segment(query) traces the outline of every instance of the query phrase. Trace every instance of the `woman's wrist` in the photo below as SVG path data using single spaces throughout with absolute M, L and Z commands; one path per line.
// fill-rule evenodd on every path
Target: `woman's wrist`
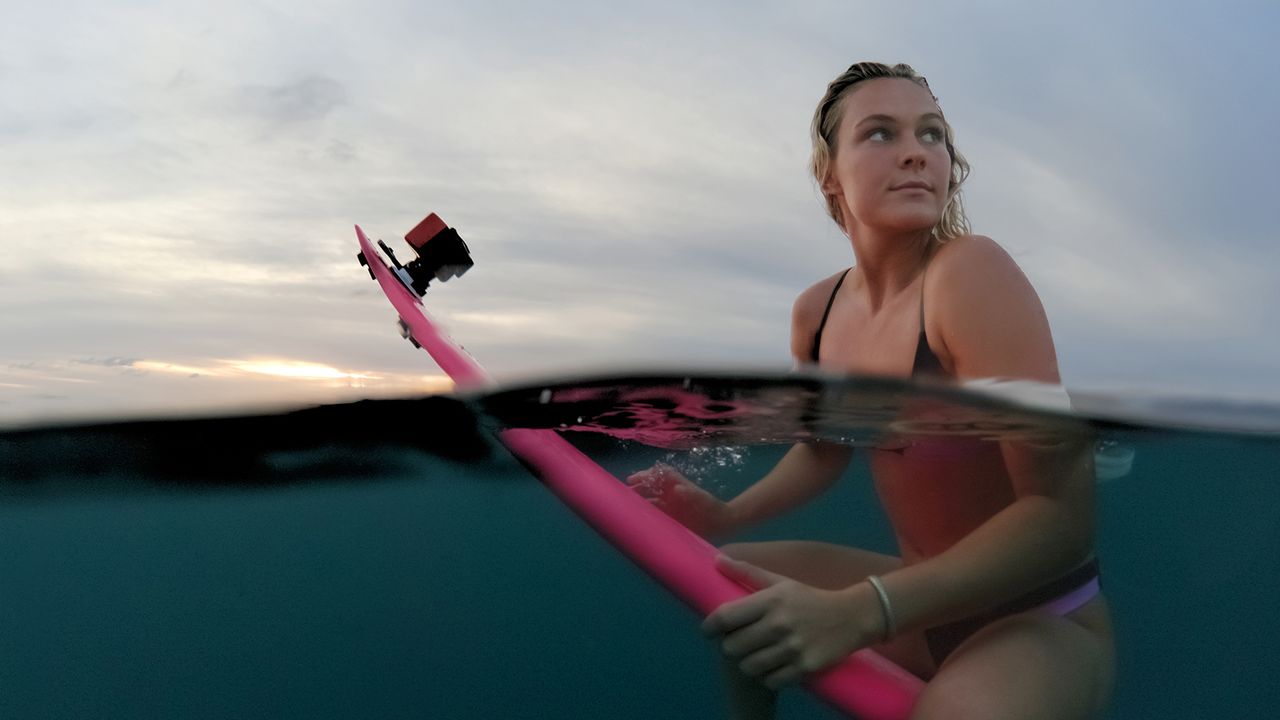
M 874 588 L 870 583 L 864 580 L 839 591 L 846 596 L 852 623 L 851 651 L 879 644 L 888 639 L 885 632 L 886 626 L 880 601 Z
M 733 498 L 723 504 L 720 520 L 720 526 L 718 534 L 722 536 L 727 536 L 735 534 L 747 524 L 747 519 L 738 498 Z
M 896 615 L 885 585 L 877 575 L 871 575 L 866 578 L 866 583 L 873 589 L 880 610 L 883 630 L 881 642 L 886 642 L 896 636 L 898 625 Z

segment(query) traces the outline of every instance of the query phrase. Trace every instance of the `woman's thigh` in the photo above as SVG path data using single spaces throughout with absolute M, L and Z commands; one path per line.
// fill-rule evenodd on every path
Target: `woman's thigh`
M 1114 652 L 1108 631 L 1085 626 L 1072 619 L 1041 612 L 1030 612 L 1003 618 L 975 633 L 949 656 L 923 691 L 913 716 L 916 720 L 983 718 L 1085 719 L 1098 716 L 1110 695 L 1114 673 Z
M 862 549 L 814 541 L 775 541 L 752 543 L 734 543 L 720 548 L 725 554 L 808 585 L 829 590 L 839 590 L 865 580 L 867 576 L 885 574 L 901 567 L 900 558 Z M 873 650 L 922 678 L 929 678 L 936 668 L 922 634 L 917 632 L 903 634 L 886 643 L 874 646 Z
M 765 542 L 728 544 L 720 548 L 725 554 L 808 585 L 831 590 L 841 589 L 862 581 L 869 575 L 886 573 L 901 567 L 901 562 L 897 557 L 851 547 L 813 541 L 773 541 Z

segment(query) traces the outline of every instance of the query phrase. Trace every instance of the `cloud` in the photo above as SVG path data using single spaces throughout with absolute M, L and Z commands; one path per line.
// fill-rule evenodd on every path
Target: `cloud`
M 76 363 L 106 367 L 133 367 L 141 361 L 136 358 L 114 357 L 106 358 L 85 358 L 74 360 Z
M 245 108 L 255 115 L 277 126 L 315 121 L 324 118 L 336 108 L 346 103 L 347 93 L 344 87 L 334 79 L 325 76 L 311 75 L 286 84 L 271 86 L 249 85 L 242 87 L 241 92 Z
M 211 358 L 282 358 L 386 378 L 434 372 L 428 358 L 394 335 L 392 312 L 354 262 L 353 222 L 391 243 L 429 211 L 439 211 L 473 245 L 477 270 L 428 294 L 428 306 L 499 375 L 614 364 L 702 362 L 786 367 L 790 300 L 809 283 L 853 262 L 848 245 L 825 218 L 806 171 L 808 115 L 828 80 L 855 59 L 909 60 L 928 75 L 976 168 L 968 193 L 975 227 L 1008 247 L 1042 294 L 1072 379 L 1086 385 L 1159 364 L 1164 377 L 1218 386 L 1268 383 L 1279 350 L 1269 338 L 1269 308 L 1280 302 L 1269 268 L 1280 262 L 1270 212 L 1280 145 L 1267 141 L 1279 112 L 1268 33 L 1276 12 L 1192 8 L 1186 22 L 1146 5 L 1109 7 L 1106 23 L 1088 3 L 1045 9 L 991 1 L 958 7 L 856 7 L 833 1 L 786 7 L 656 2 L 621 9 L 583 2 L 536 9 L 520 3 L 366 5 L 340 0 L 314 7 L 253 4 L 167 9 L 150 3 L 80 4 L 73 14 L 35 5 L 1 30 L 4 77 L 22 103 L 0 112 L 0 164 L 23 171 L 0 176 L 0 325 L 2 382 L 39 389 L 70 382 L 94 389 L 70 400 L 108 408 L 111 394 L 166 393 L 196 405 L 219 399 L 180 388 L 233 382 Z M 118 377 L 144 360 L 195 369 L 181 376 L 149 370 L 123 384 Z M 59 36 L 39 43 L 17 29 L 58 20 Z M 295 389 L 318 385 L 275 378 Z
M 402 373 L 336 367 L 323 363 L 284 357 L 227 358 L 137 359 L 128 364 L 74 361 L 55 361 L 0 367 L 0 387 L 12 388 L 0 418 L 0 425 L 22 425 L 38 420 L 110 418 L 202 414 L 212 412 L 278 409 L 367 398 L 435 394 L 449 391 L 453 384 L 440 373 L 424 366 L 423 371 Z M 54 388 L 73 388 L 75 392 L 50 392 Z M 55 409 L 49 406 L 51 400 L 59 403 Z

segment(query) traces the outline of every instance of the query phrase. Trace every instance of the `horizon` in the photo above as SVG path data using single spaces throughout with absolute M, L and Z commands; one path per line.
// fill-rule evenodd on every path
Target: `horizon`
M 853 260 L 807 176 L 809 117 L 826 84 L 853 61 L 908 62 L 928 78 L 973 168 L 964 196 L 974 229 L 1005 246 L 1034 284 L 1052 322 L 1064 387 L 1089 393 L 1173 395 L 1280 403 L 1280 345 L 1270 313 L 1280 296 L 1272 277 L 1280 255 L 1270 211 L 1280 157 L 1273 129 L 1280 112 L 1271 35 L 1280 10 L 1266 4 L 1196 5 L 1171 16 L 1153 3 L 1039 8 L 996 2 L 922 8 L 815 2 L 792 6 L 654 3 L 619 10 L 575 1 L 547 10 L 514 3 L 359 3 L 336 0 L 319 5 L 280 1 L 177 8 L 133 1 L 23 7 L 0 33 L 0 72 L 11 91 L 0 124 L 0 225 L 8 249 L 0 258 L 0 423 L 11 426 L 69 419 L 208 415 L 447 391 L 449 385 L 429 358 L 396 335 L 394 312 L 356 261 L 355 224 L 390 243 L 435 211 L 470 244 L 477 267 L 426 296 L 434 316 L 502 382 L 645 367 L 787 369 L 790 303 L 801 290 Z

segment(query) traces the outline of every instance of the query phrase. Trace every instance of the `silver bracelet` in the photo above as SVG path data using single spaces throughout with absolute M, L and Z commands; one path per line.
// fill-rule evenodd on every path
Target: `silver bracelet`
M 870 575 L 866 579 L 874 589 L 879 599 L 884 620 L 885 631 L 883 640 L 887 641 L 895 635 L 896 631 L 896 624 L 895 617 L 890 602 L 889 597 L 881 579 L 875 575 Z

